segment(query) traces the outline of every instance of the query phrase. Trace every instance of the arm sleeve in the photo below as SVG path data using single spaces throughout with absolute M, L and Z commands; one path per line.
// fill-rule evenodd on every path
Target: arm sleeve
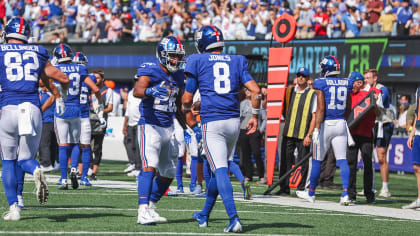
M 187 79 L 187 80 L 185 88 L 186 91 L 193 94 L 195 93 L 198 87 L 198 85 L 197 80 L 193 77 L 189 76 Z
M 382 93 L 382 97 L 383 107 L 385 108 L 389 108 L 389 107 L 390 101 L 389 103 L 390 98 L 388 97 L 390 97 L 388 89 L 384 86 L 381 89 Z
M 244 56 L 240 56 L 241 60 L 241 83 L 244 84 L 245 84 L 253 79 L 248 70 L 248 63 L 245 57 Z

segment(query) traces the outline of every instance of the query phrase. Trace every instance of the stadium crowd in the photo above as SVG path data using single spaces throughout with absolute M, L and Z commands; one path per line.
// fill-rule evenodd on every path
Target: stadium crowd
M 187 1 L 165 0 L 68 0 L 64 1 L 58 0 L 0 0 L 0 22 L 3 26 L 12 16 L 22 16 L 30 22 L 34 32 L 32 41 L 57 43 L 62 42 L 86 42 L 91 43 L 159 41 L 163 37 L 171 33 L 183 40 L 192 40 L 195 31 L 205 25 L 214 25 L 222 30 L 226 40 L 262 40 L 271 38 L 271 27 L 277 17 L 285 13 L 293 15 L 297 22 L 297 30 L 296 39 L 306 38 L 376 36 L 414 36 L 419 34 L 419 8 L 416 0 L 315 0 L 271 0 L 267 1 L 259 0 L 191 0 Z

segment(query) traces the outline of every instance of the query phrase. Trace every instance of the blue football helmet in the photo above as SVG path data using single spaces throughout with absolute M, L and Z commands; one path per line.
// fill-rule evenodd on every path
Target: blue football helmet
M 364 81 L 364 77 L 360 72 L 356 71 L 355 71 L 351 73 L 350 74 L 348 79 L 354 82 L 355 81 Z
M 71 61 L 73 60 L 73 54 L 71 49 L 68 45 L 60 43 L 60 44 L 56 46 L 54 50 L 53 55 L 56 59 L 57 62 L 60 63 Z
M 195 37 L 195 46 L 197 50 L 199 53 L 203 53 L 211 49 L 217 48 L 224 47 L 224 40 L 223 35 L 221 30 L 216 27 L 212 25 L 206 25 L 208 26 L 204 26 L 197 31 L 196 30 Z
M 81 52 L 76 52 L 73 58 L 73 62 L 79 64 L 81 64 L 87 66 L 88 62 L 88 60 L 86 56 Z
M 340 74 L 340 66 L 339 62 L 336 57 L 329 55 L 331 56 L 327 56 L 322 59 L 319 65 L 319 68 L 321 77 L 327 77 Z
M 168 36 L 164 38 L 158 43 L 158 45 L 156 51 L 156 56 L 161 64 L 167 68 L 169 72 L 173 73 L 180 69 L 181 67 L 185 62 L 184 57 L 185 59 L 185 51 L 181 41 L 176 37 L 174 36 Z
M 3 37 L 4 42 L 7 42 L 7 39 L 11 38 L 23 41 L 23 42 L 27 43 L 31 33 L 31 29 L 29 23 L 22 17 L 12 17 L 14 18 L 10 19 L 6 25 L 2 34 L 2 39 Z

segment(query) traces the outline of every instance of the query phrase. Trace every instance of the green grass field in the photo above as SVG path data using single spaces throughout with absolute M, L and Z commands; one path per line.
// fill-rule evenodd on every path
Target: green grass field
M 174 197 L 164 197 L 158 204 L 160 215 L 167 218 L 169 222 L 151 226 L 137 225 L 137 195 L 136 191 L 125 189 L 116 189 L 92 187 L 88 188 L 84 187 L 78 190 L 59 191 L 56 185 L 49 184 L 50 198 L 46 206 L 39 206 L 32 191 L 34 187 L 33 182 L 26 182 L 24 191 L 25 209 L 21 212 L 22 218 L 19 222 L 6 222 L 0 218 L 0 234 L 29 234 L 33 235 L 58 234 L 80 235 L 97 234 L 121 235 L 128 234 L 181 235 L 223 235 L 223 229 L 228 223 L 227 216 L 220 198 L 213 211 L 207 228 L 199 228 L 191 218 L 192 212 L 201 210 L 205 199 L 186 195 Z M 264 204 L 251 201 L 236 201 L 238 213 L 243 224 L 244 234 L 259 235 L 401 235 L 418 235 L 419 229 L 419 222 L 414 220 L 407 220 L 315 209 L 299 208 L 274 204 Z M 393 196 L 388 199 L 378 199 L 376 206 L 395 208 L 399 208 L 415 199 L 415 180 L 412 174 L 401 175 L 391 174 L 390 179 L 390 189 Z M 135 182 L 134 177 L 127 177 L 121 171 L 126 167 L 123 162 L 103 162 L 97 177 L 102 180 L 114 180 Z M 340 190 L 318 190 L 317 195 L 317 200 L 326 200 L 338 205 Z M 7 210 L 7 202 L 4 196 L 3 185 L 0 189 L 0 205 L 3 212 Z M 253 194 L 262 194 L 268 186 L 252 185 Z M 238 182 L 232 179 L 235 191 L 240 193 L 241 189 Z M 358 175 L 358 185 L 361 190 L 362 176 L 361 171 Z M 365 204 L 365 197 L 359 197 L 358 204 Z M 379 187 L 380 177 L 377 172 L 375 181 Z M 339 184 L 339 172 L 334 180 Z M 189 186 L 186 178 L 184 186 Z

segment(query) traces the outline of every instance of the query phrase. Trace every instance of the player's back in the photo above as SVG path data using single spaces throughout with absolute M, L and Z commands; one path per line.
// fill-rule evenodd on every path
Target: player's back
M 74 63 L 71 63 L 67 64 L 59 64 L 55 66 L 67 75 L 70 81 L 70 83 L 68 91 L 67 99 L 65 102 L 66 105 L 77 105 L 77 107 L 80 103 L 80 96 L 82 84 L 82 83 L 87 75 L 88 77 L 88 72 L 86 66 Z
M 24 102 L 30 102 L 38 106 L 40 105 L 38 93 L 39 79 L 44 69 L 49 56 L 45 48 L 36 45 L 16 44 L 9 43 L 7 44 L 0 45 L 0 82 L 3 93 L 2 105 L 17 105 Z
M 351 81 L 346 78 L 340 78 L 328 77 L 326 78 L 319 78 L 314 81 L 314 89 L 320 90 L 324 93 L 325 101 L 325 120 L 330 120 L 343 119 L 346 111 L 347 98 L 350 93 L 352 89 L 353 85 L 352 81 Z
M 245 57 L 238 55 L 233 55 L 209 53 L 205 53 L 201 54 L 196 54 L 192 55 L 188 58 L 185 72 L 198 80 L 198 87 L 201 97 L 201 118 L 205 122 L 239 117 L 240 112 L 239 105 L 238 96 L 240 85 L 245 83 L 252 79 L 248 71 L 248 65 Z
M 138 68 L 137 77 L 144 76 L 148 76 L 150 80 L 149 87 L 152 87 L 163 83 L 163 84 L 168 90 L 168 95 L 162 99 L 155 97 L 147 97 L 143 98 L 140 107 L 141 118 L 140 119 L 139 124 L 151 124 L 163 127 L 168 127 L 172 125 L 173 121 L 173 115 L 176 111 L 176 106 L 175 102 L 180 89 L 184 87 L 184 80 L 185 76 L 183 70 L 179 70 L 173 73 L 167 74 L 162 69 L 159 64 L 151 63 L 144 63 Z

